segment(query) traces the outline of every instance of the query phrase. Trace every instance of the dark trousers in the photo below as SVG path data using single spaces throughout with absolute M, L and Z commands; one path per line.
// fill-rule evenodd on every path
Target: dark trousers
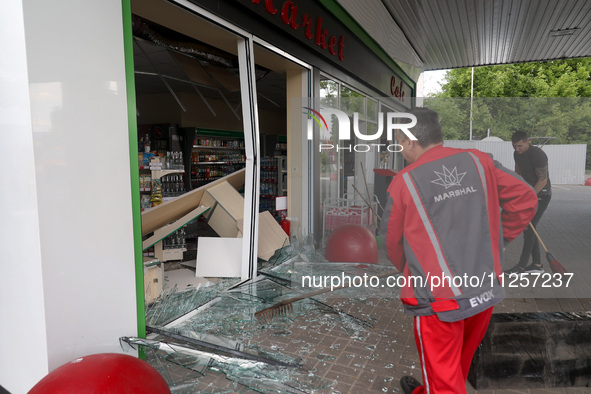
M 518 265 L 523 268 L 528 265 L 529 257 L 531 255 L 533 264 L 537 265 L 541 265 L 541 259 L 540 255 L 539 242 L 529 225 L 524 230 L 524 242 L 522 251 Z M 531 222 L 535 228 L 536 227 L 551 199 L 551 195 L 538 196 L 538 205 L 536 213 Z

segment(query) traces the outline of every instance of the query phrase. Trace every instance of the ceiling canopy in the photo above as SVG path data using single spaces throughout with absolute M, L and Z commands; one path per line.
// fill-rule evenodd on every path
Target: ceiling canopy
M 366 0 L 337 0 L 341 5 L 384 50 L 406 70 L 420 69 L 432 70 L 584 57 L 591 57 L 591 1 L 587 0 Z M 401 49 L 410 45 L 414 53 Z

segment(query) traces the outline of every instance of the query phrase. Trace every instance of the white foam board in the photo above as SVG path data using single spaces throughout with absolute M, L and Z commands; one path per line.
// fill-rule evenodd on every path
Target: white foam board
M 199 237 L 198 240 L 195 277 L 241 277 L 241 264 L 242 242 L 242 238 Z

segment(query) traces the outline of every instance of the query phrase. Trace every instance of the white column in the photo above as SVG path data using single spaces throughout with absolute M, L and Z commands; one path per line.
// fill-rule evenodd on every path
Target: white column
M 0 335 L 4 343 L 0 354 L 0 383 L 13 392 L 24 392 L 38 381 L 44 374 L 77 357 L 103 352 L 122 352 L 117 338 L 137 335 L 129 142 L 121 1 L 82 2 L 75 0 L 10 0 L 2 8 L 0 15 L 3 42 L 0 59 L 0 101 L 2 142 L 0 152 L 4 166 L 0 201 L 3 283 L 0 287 Z
M 288 70 L 286 74 L 287 104 L 287 141 L 288 153 L 287 157 L 288 213 L 291 223 L 291 234 L 306 236 L 311 232 L 309 220 L 310 199 L 310 180 L 313 175 L 310 171 L 311 167 L 311 155 L 307 133 L 307 127 L 303 127 L 307 118 L 303 113 L 302 107 L 309 105 L 305 102 L 310 95 L 308 91 L 310 70 L 303 69 L 297 70 Z M 302 191 L 297 193 L 293 191 Z
M 0 173 L 0 217 L 2 221 L 0 228 L 0 263 L 2 282 L 0 289 L 0 336 L 2 343 L 0 354 L 0 384 L 12 393 L 25 393 L 48 372 L 46 332 L 40 244 L 34 157 L 25 44 L 25 31 L 21 0 L 9 0 L 3 3 L 0 15 L 0 62 L 0 153 L 3 169 Z

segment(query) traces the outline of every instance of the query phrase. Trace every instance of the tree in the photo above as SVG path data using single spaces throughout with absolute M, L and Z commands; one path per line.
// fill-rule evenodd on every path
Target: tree
M 582 58 L 528 63 L 478 67 L 474 68 L 472 119 L 473 136 L 480 138 L 485 137 L 489 128 L 492 135 L 508 140 L 515 130 L 525 130 L 531 137 L 539 136 L 555 137 L 554 144 L 587 143 L 587 168 L 591 170 L 591 58 Z M 425 99 L 425 105 L 437 110 L 441 116 L 444 139 L 468 139 L 470 127 L 471 68 L 451 69 L 446 75 L 446 81 L 442 86 L 442 92 Z
M 591 58 L 583 58 L 579 59 L 557 60 L 553 61 L 478 67 L 474 67 L 474 97 L 591 97 Z M 471 68 L 451 69 L 446 75 L 446 82 L 442 87 L 442 92 L 434 96 L 439 97 L 470 97 L 471 73 Z

